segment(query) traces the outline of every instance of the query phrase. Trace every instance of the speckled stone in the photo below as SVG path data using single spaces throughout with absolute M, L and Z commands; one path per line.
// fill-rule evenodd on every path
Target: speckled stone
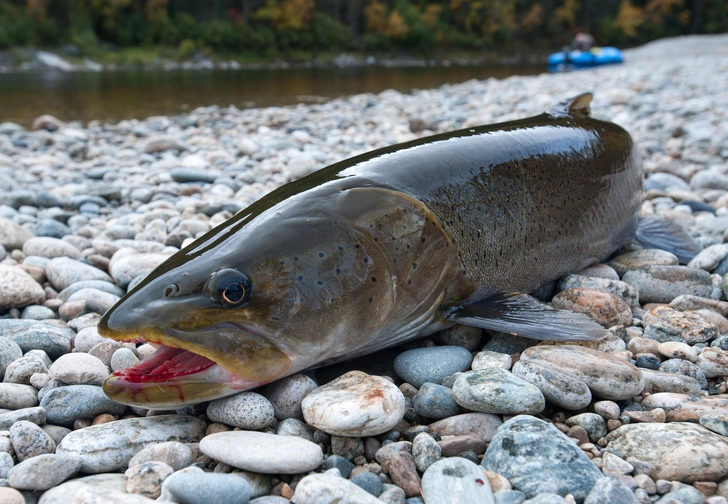
M 291 501 L 295 504 L 322 503 L 331 503 L 338 502 L 342 503 L 373 504 L 382 504 L 379 499 L 353 483 L 340 477 L 335 476 L 328 474 L 312 474 L 303 478 L 296 487 L 295 493 Z
M 97 358 L 91 355 L 85 353 L 77 352 L 60 356 L 49 368 L 49 373 L 56 378 L 70 385 L 96 385 L 100 386 L 110 373 L 106 365 Z
M 643 315 L 643 323 L 645 327 L 645 336 L 662 342 L 669 341 L 684 342 L 691 345 L 708 341 L 715 338 L 719 335 L 719 331 L 714 325 L 707 322 L 700 316 L 692 312 L 682 312 L 666 306 L 654 306 Z
M 491 368 L 486 370 L 472 371 L 461 374 L 454 383 L 453 388 L 454 397 L 459 404 L 468 410 L 497 414 L 538 414 L 545 408 L 544 396 L 538 388 L 507 371 L 500 368 Z
M 426 347 L 406 351 L 402 353 L 395 359 L 394 364 L 395 371 L 402 379 L 418 388 L 425 382 L 441 384 L 442 379 L 455 373 L 469 370 L 473 357 L 467 349 L 456 346 L 440 346 L 438 347 Z
M 0 264 L 0 310 L 6 310 L 10 308 L 19 308 L 29 305 L 40 304 L 45 301 L 46 295 L 42 287 L 29 274 L 19 267 Z
M 456 504 L 467 503 L 492 504 L 496 502 L 489 484 L 481 468 L 472 462 L 460 457 L 441 459 L 429 466 L 422 478 L 422 494 L 426 503 Z
M 572 494 L 578 501 L 584 499 L 599 478 L 603 477 L 602 473 L 572 441 L 552 425 L 533 417 L 523 415 L 515 417 L 503 424 L 491 442 L 482 461 L 482 466 L 509 479 L 514 489 L 524 492 L 528 498 L 547 492 L 561 495 Z
M 615 450 L 625 458 L 634 457 L 649 464 L 652 468 L 652 479 L 675 480 L 690 483 L 697 481 L 717 481 L 728 475 L 728 439 L 716 434 L 701 426 L 689 423 L 676 422 L 672 423 L 650 423 L 626 424 L 607 435 L 608 447 Z
M 15 454 L 20 462 L 43 454 L 53 453 L 56 448 L 56 444 L 51 437 L 36 424 L 28 421 L 18 421 L 11 426 L 9 430 L 11 440 Z
M 281 436 L 251 431 L 231 431 L 217 433 L 204 437 L 200 443 L 200 450 L 205 454 L 214 459 L 245 470 L 269 474 L 295 474 L 304 473 L 315 469 L 323 462 L 323 454 L 321 449 L 318 445 L 300 438 L 291 436 Z
M 466 413 L 451 417 L 429 424 L 430 432 L 444 436 L 475 435 L 489 443 L 503 422 L 499 416 L 485 413 Z
M 695 379 L 691 377 L 646 369 L 641 370 L 645 383 L 645 387 L 643 392 L 653 394 L 661 392 L 668 392 L 693 395 L 698 394 L 701 389 L 700 383 Z
M 22 490 L 46 490 L 60 484 L 68 478 L 80 470 L 82 464 L 80 459 L 53 454 L 43 454 L 28 459 L 21 462 L 11 469 L 9 476 L 9 485 L 14 488 Z
M 511 369 L 512 357 L 508 354 L 484 350 L 476 354 L 471 365 L 472 370 L 478 370 L 496 367 L 508 370 Z
M 655 393 L 645 398 L 641 403 L 645 408 L 650 409 L 660 408 L 664 410 L 666 414 L 666 418 L 668 422 L 683 422 L 690 421 L 697 422 L 701 416 L 708 414 L 728 414 L 728 399 L 725 395 L 707 396 L 696 396 L 684 394 L 672 393 Z
M 251 494 L 251 488 L 246 480 L 235 474 L 195 473 L 179 473 L 169 477 L 167 487 L 178 504 L 208 504 L 217 503 L 244 504 L 249 501 Z
M 678 296 L 688 294 L 710 298 L 713 290 L 711 275 L 704 270 L 682 266 L 648 266 L 643 269 L 628 271 L 623 275 L 623 281 L 638 288 L 641 303 L 669 303 Z
M 449 418 L 462 412 L 461 406 L 457 403 L 452 389 L 444 386 L 426 382 L 420 388 L 412 400 L 415 411 L 420 415 L 428 418 L 437 419 Z
M 607 292 L 615 295 L 623 299 L 632 309 L 640 307 L 639 303 L 640 297 L 637 289 L 633 286 L 623 281 L 589 277 L 578 275 L 569 275 L 559 281 L 557 287 L 559 291 L 564 291 L 573 288 L 583 288 L 597 290 Z
M 0 383 L 0 408 L 14 410 L 31 407 L 38 406 L 38 392 L 34 386 L 14 383 Z
M 618 325 L 629 326 L 632 320 L 632 312 L 628 304 L 619 297 L 611 293 L 592 289 L 578 288 L 572 288 L 557 294 L 552 300 L 552 307 L 559 309 L 563 309 L 585 314 L 599 324 L 606 328 Z
M 175 441 L 160 443 L 147 446 L 133 456 L 129 463 L 129 467 L 147 462 L 156 461 L 163 462 L 171 467 L 176 471 L 188 466 L 193 462 L 193 456 L 190 447 L 182 443 Z
M 155 499 L 160 496 L 162 482 L 174 472 L 174 469 L 165 463 L 156 461 L 151 461 L 131 466 L 125 471 L 126 489 L 128 493 L 138 494 L 153 499 Z
M 71 427 L 76 419 L 86 419 L 91 420 L 101 413 L 109 413 L 118 415 L 126 411 L 126 406 L 117 403 L 108 398 L 100 387 L 92 385 L 70 385 L 52 389 L 42 397 L 40 404 L 45 410 L 49 422 L 63 426 Z
M 440 446 L 430 434 L 424 432 L 417 435 L 412 442 L 412 454 L 414 458 L 417 469 L 420 473 L 424 473 L 428 467 L 441 458 L 442 451 Z
M 279 420 L 284 420 L 288 418 L 303 419 L 303 414 L 301 408 L 301 403 L 304 397 L 314 390 L 317 386 L 316 382 L 308 376 L 301 374 L 295 374 L 274 382 L 264 387 L 262 393 L 271 403 L 275 413 L 275 417 Z
M 403 394 L 396 386 L 382 377 L 370 375 L 359 371 L 351 371 L 308 394 L 302 402 L 302 410 L 306 422 L 323 431 L 333 435 L 359 437 L 376 435 L 388 431 L 401 420 L 405 412 L 405 403 Z
M 584 428 L 589 436 L 589 440 L 595 443 L 607 434 L 607 428 L 605 419 L 600 415 L 593 413 L 583 413 L 567 418 L 565 423 L 570 426 L 580 426 Z
M 617 272 L 622 277 L 627 271 L 640 269 L 654 265 L 663 265 L 667 266 L 678 265 L 678 257 L 669 252 L 658 249 L 643 249 L 625 253 L 614 257 L 609 263 Z
M 584 382 L 552 369 L 538 365 L 528 361 L 521 360 L 513 366 L 513 374 L 525 381 L 537 387 L 547 401 L 568 410 L 577 410 L 587 407 L 593 398 L 589 388 Z
M 248 430 L 263 430 L 274 422 L 274 409 L 270 402 L 262 395 L 252 392 L 244 392 L 235 395 L 210 402 L 206 411 L 208 417 L 211 421 L 218 422 Z
M 584 501 L 584 504 L 637 504 L 637 499 L 631 489 L 626 485 L 617 479 L 611 478 L 603 478 L 598 480 Z

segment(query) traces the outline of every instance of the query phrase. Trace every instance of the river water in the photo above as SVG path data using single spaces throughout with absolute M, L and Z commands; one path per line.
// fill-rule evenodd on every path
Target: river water
M 437 87 L 447 83 L 457 83 L 472 79 L 503 78 L 513 75 L 530 75 L 544 72 L 545 68 L 538 66 L 508 66 L 486 67 L 449 66 L 445 67 L 398 68 L 307 69 L 217 70 L 70 72 L 58 71 L 0 74 L 0 122 L 11 121 L 28 127 L 38 115 L 51 114 L 62 120 L 87 122 L 96 119 L 113 123 L 123 119 L 180 114 L 199 106 L 220 105 L 234 105 L 239 108 L 287 105 L 303 102 L 308 103 L 367 92 L 377 93 L 387 89 L 394 89 L 402 92 Z

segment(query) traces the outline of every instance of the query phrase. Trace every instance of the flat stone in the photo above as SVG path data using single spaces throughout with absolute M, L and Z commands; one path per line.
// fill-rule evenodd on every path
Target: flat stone
M 14 410 L 38 406 L 38 393 L 34 386 L 14 383 L 0 383 L 0 408 Z
M 584 504 L 611 504 L 615 503 L 624 504 L 637 504 L 637 499 L 631 489 L 626 485 L 617 479 L 611 478 L 603 478 L 598 480 L 584 501 Z
M 380 504 L 383 502 L 355 484 L 343 478 L 327 474 L 310 474 L 302 479 L 297 485 L 294 496 L 290 501 L 296 504 L 321 503 L 362 504 Z
M 728 256 L 728 244 L 715 244 L 707 247 L 698 253 L 687 265 L 689 267 L 702 269 L 711 272 Z
M 663 342 L 665 343 L 660 343 L 657 349 L 660 354 L 670 359 L 682 359 L 691 362 L 695 362 L 698 358 L 698 354 L 691 346 L 681 342 Z
M 245 392 L 209 402 L 206 412 L 208 418 L 212 421 L 234 426 L 247 430 L 261 430 L 271 425 L 275 421 L 273 405 L 263 396 L 253 392 Z
M 576 275 L 590 277 L 602 278 L 606 279 L 620 281 L 620 276 L 614 268 L 606 264 L 597 263 L 575 272 Z
M 485 350 L 477 353 L 474 358 L 470 368 L 473 370 L 478 370 L 496 367 L 508 370 L 511 369 L 512 363 L 511 355 L 502 353 Z
M 17 249 L 21 249 L 24 243 L 35 236 L 31 231 L 17 224 L 11 220 L 0 216 L 0 243 L 6 250 L 11 251 Z
M 166 487 L 179 504 L 203 504 L 218 503 L 243 504 L 249 501 L 251 494 L 251 487 L 245 479 L 235 474 L 197 473 L 179 473 L 170 477 Z
M 72 427 L 75 419 L 84 419 L 91 420 L 103 413 L 119 415 L 126 411 L 126 406 L 115 402 L 107 397 L 99 386 L 89 385 L 70 385 L 52 389 L 42 397 L 40 404 L 44 409 L 49 422 L 60 426 Z
M 301 404 L 305 396 L 314 390 L 317 386 L 316 382 L 308 376 L 301 374 L 294 374 L 267 385 L 263 388 L 262 395 L 268 399 L 272 405 L 274 410 L 275 416 L 278 420 L 284 420 L 290 418 L 303 420 L 303 413 L 301 408 Z
M 169 441 L 179 441 L 185 443 L 197 442 L 207 426 L 205 422 L 197 418 L 184 415 L 164 415 L 152 417 L 126 419 L 95 425 L 71 432 L 61 441 L 56 450 L 56 454 L 79 457 L 82 461 L 82 471 L 88 473 L 110 472 L 127 467 L 129 460 L 139 451 L 150 444 Z
M 701 416 L 699 420 L 700 425 L 724 437 L 728 437 L 728 414 L 706 414 Z
M 91 355 L 79 352 L 66 354 L 61 356 L 50 366 L 49 371 L 51 375 L 67 384 L 72 385 L 78 384 L 83 385 L 102 385 L 104 380 L 109 376 L 110 372 L 106 365 L 97 358 Z
M 455 373 L 469 370 L 473 357 L 467 349 L 456 346 L 436 346 L 419 348 L 402 352 L 394 361 L 395 372 L 405 381 L 418 388 L 426 382 L 441 384 L 442 379 Z
M 643 249 L 625 253 L 614 257 L 609 263 L 617 272 L 622 277 L 627 271 L 640 269 L 655 265 L 661 265 L 670 266 L 679 264 L 678 258 L 672 253 L 658 249 Z
M 457 457 L 440 460 L 431 465 L 424 474 L 422 478 L 422 494 L 425 502 L 448 504 L 472 503 L 485 504 L 494 504 L 496 501 L 493 495 L 490 485 L 481 468 L 472 462 L 463 458 Z
M 576 410 L 584 408 L 591 403 L 592 395 L 588 387 L 584 382 L 552 369 L 535 364 L 529 361 L 520 360 L 513 367 L 513 374 L 538 388 L 546 400 L 553 404 L 568 410 Z
M 624 300 L 612 293 L 592 289 L 578 288 L 572 288 L 558 293 L 551 301 L 553 308 L 569 310 L 576 313 L 583 313 L 599 324 L 606 328 L 618 325 L 627 326 L 631 325 L 632 319 L 632 312 L 629 306 Z
M 495 415 L 484 413 L 466 413 L 448 418 L 429 424 L 430 432 L 445 436 L 472 435 L 478 436 L 486 442 L 490 442 L 497 430 L 503 423 L 500 417 Z
M 87 488 L 97 488 L 113 492 L 125 492 L 125 479 L 123 474 L 97 474 L 74 479 L 53 487 L 42 494 L 39 500 L 39 504 L 68 504 L 70 499 L 74 499 L 81 490 Z
M 604 399 L 621 400 L 633 397 L 641 393 L 644 387 L 644 382 L 640 370 L 631 364 L 614 356 L 588 348 L 572 345 L 562 345 L 558 346 L 542 346 L 527 348 L 521 355 L 521 360 L 554 370 L 583 382 L 587 385 L 593 394 Z
M 719 348 L 711 347 L 703 349 L 697 357 L 695 363 L 707 378 L 714 378 L 728 376 L 728 352 Z
M 684 342 L 691 345 L 708 341 L 715 338 L 719 335 L 718 329 L 712 324 L 707 322 L 700 316 L 692 312 L 684 312 L 676 310 L 668 306 L 660 305 L 652 308 L 643 315 L 643 323 L 645 327 L 645 336 L 662 342 L 669 341 L 675 341 Z
M 0 430 L 7 430 L 15 423 L 19 421 L 26 420 L 39 425 L 46 422 L 46 415 L 44 407 L 32 407 L 30 408 L 25 408 L 0 414 Z
M 424 432 L 417 435 L 412 442 L 412 454 L 414 458 L 417 469 L 420 473 L 424 473 L 428 467 L 441 458 L 442 451 L 440 446 L 430 434 Z
M 241 469 L 268 474 L 299 474 L 314 470 L 323 462 L 323 453 L 318 445 L 303 439 L 291 436 L 281 436 L 251 431 L 231 431 L 217 433 L 204 437 L 200 443 L 200 450 L 206 455 L 216 460 Z
M 421 491 L 421 481 L 417 471 L 413 455 L 409 452 L 405 451 L 401 451 L 394 454 L 388 462 L 382 468 L 388 471 L 393 483 L 405 491 L 406 496 L 411 497 L 420 495 Z
M 173 136 L 167 135 L 153 135 L 143 141 L 141 147 L 141 151 L 145 153 L 153 153 L 162 152 L 168 150 L 186 150 L 186 148 L 182 142 Z
M 666 414 L 666 418 L 668 422 L 683 422 L 690 421 L 697 422 L 702 415 L 711 414 L 728 414 L 728 396 L 723 395 L 711 396 L 693 396 L 685 394 L 671 393 L 655 393 L 645 398 L 641 403 L 646 409 L 660 408 L 664 410 Z
M 9 486 L 21 490 L 41 491 L 57 486 L 81 469 L 81 459 L 53 454 L 43 454 L 24 460 L 12 468 L 9 474 Z
M 640 307 L 639 303 L 640 297 L 637 289 L 624 281 L 613 280 L 575 275 L 569 275 L 558 282 L 557 287 L 559 291 L 564 291 L 576 287 L 604 291 L 616 295 L 625 301 L 632 309 Z
M 176 471 L 188 466 L 193 463 L 193 455 L 190 447 L 180 442 L 174 441 L 170 441 L 147 446 L 133 456 L 129 463 L 129 467 L 153 461 L 162 462 L 168 465 Z
M 74 283 L 59 292 L 57 298 L 64 302 L 69 300 L 70 297 L 77 292 L 86 289 L 93 289 L 96 291 L 100 291 L 115 295 L 115 296 L 119 297 L 123 296 L 126 292 L 116 285 L 107 281 L 97 280 L 89 280 L 87 281 L 82 281 Z
M 454 397 L 459 404 L 469 410 L 498 414 L 538 414 L 545 408 L 545 399 L 540 390 L 536 387 L 500 367 L 488 369 L 463 373 L 457 378 L 453 386 Z
M 716 481 L 728 475 L 728 439 L 716 434 L 701 426 L 682 422 L 664 423 L 652 423 L 626 424 L 607 435 L 608 447 L 620 453 L 624 458 L 634 457 L 652 466 L 652 478 L 681 481 L 687 483 L 698 481 Z
M 0 337 L 0 379 L 4 376 L 7 366 L 23 356 L 23 352 L 18 344 L 10 338 L 4 335 Z M 2 334 L 2 324 L 0 321 L 0 334 Z
M 306 422 L 323 431 L 333 435 L 359 437 L 376 435 L 388 431 L 401 420 L 405 412 L 405 403 L 403 394 L 394 384 L 379 376 L 368 375 L 360 371 L 351 371 L 308 394 L 302 402 L 302 410 Z
M 71 351 L 71 342 L 73 335 L 73 331 L 67 328 L 63 329 L 57 326 L 34 320 L 18 320 L 0 319 L 0 337 L 4 337 L 9 338 L 15 342 L 23 352 L 27 352 L 31 350 L 43 350 L 52 359 L 56 359 L 62 355 Z
M 51 258 L 58 257 L 68 257 L 72 259 L 81 259 L 81 251 L 69 242 L 56 238 L 39 236 L 30 239 L 23 244 L 23 253 L 27 256 L 35 256 Z
M 65 257 L 58 257 L 50 260 L 46 268 L 46 274 L 49 280 L 55 289 L 59 291 L 77 282 L 91 280 L 98 280 L 112 282 L 111 277 L 106 273 L 94 267 L 79 261 Z
M 20 462 L 43 454 L 53 453 L 56 448 L 56 444 L 50 436 L 37 425 L 32 422 L 22 420 L 13 424 L 9 430 L 14 452 Z
M 457 403 L 452 389 L 444 386 L 426 382 L 420 388 L 412 400 L 415 411 L 420 415 L 428 418 L 437 419 L 448 418 L 463 412 L 461 406 Z
M 0 264 L 0 310 L 6 310 L 10 308 L 20 308 L 29 305 L 40 304 L 45 301 L 46 295 L 42 287 L 27 273 L 19 267 Z
M 577 501 L 583 500 L 595 484 L 603 475 L 578 446 L 552 425 L 533 417 L 521 415 L 515 417 L 503 424 L 491 442 L 482 461 L 482 467 L 508 478 L 514 489 L 524 492 L 529 499 L 544 493 L 554 493 L 560 495 L 572 494 Z
M 649 266 L 642 269 L 629 271 L 624 274 L 623 281 L 638 288 L 641 303 L 669 303 L 680 295 L 687 294 L 710 298 L 713 290 L 711 275 L 704 270 L 682 266 Z
M 646 385 L 643 392 L 653 394 L 661 392 L 666 392 L 695 395 L 699 393 L 701 389 L 700 383 L 694 378 L 687 376 L 646 369 L 640 369 Z
M 440 447 L 440 451 L 443 457 L 451 457 L 456 456 L 464 452 L 472 452 L 479 455 L 484 453 L 487 447 L 485 441 L 474 435 L 461 435 L 459 436 L 448 436 L 437 442 Z
M 154 269 L 168 259 L 170 255 L 155 253 L 142 253 L 127 256 L 113 262 L 110 267 L 110 273 L 116 284 L 125 289 L 135 277 L 151 273 Z

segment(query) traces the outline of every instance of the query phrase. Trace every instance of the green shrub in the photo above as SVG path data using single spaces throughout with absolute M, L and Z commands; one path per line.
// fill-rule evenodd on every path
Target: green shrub
M 334 50 L 351 49 L 355 47 L 355 40 L 350 28 L 339 21 L 327 15 L 320 12 L 315 12 L 313 16 L 313 21 L 312 26 L 315 48 Z
M 216 49 L 223 49 L 232 50 L 237 48 L 238 39 L 234 25 L 229 21 L 212 20 L 202 25 L 201 38 L 204 44 Z
M 189 39 L 185 39 L 180 42 L 177 53 L 176 55 L 178 59 L 189 59 L 194 55 L 198 48 L 198 44 L 193 40 Z

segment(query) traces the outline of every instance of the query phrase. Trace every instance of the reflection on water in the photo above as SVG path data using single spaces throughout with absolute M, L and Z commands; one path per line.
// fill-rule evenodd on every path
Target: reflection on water
M 377 93 L 387 89 L 395 89 L 402 92 L 435 87 L 448 83 L 459 83 L 470 79 L 503 78 L 516 74 L 529 75 L 544 71 L 539 67 L 428 67 L 418 68 L 293 69 L 279 70 L 147 71 L 79 72 L 67 73 L 56 71 L 37 73 L 0 74 L 0 122 L 13 121 L 28 127 L 35 117 L 47 113 L 66 121 L 77 120 L 85 122 L 95 119 L 113 123 L 125 118 L 143 118 L 156 115 L 174 115 L 200 106 L 215 105 L 226 106 L 231 104 L 241 108 L 259 106 L 287 105 L 303 101 L 314 101 L 367 92 Z

